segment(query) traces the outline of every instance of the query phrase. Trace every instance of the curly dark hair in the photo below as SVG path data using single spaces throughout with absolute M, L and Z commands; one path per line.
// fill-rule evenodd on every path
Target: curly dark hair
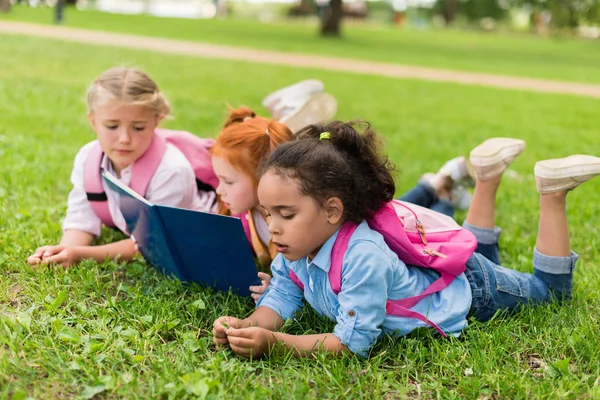
M 361 121 L 346 122 L 334 121 L 327 125 L 319 124 L 309 125 L 299 131 L 292 142 L 285 143 L 276 148 L 264 162 L 262 168 L 262 174 L 270 170 L 283 177 L 296 180 L 299 184 L 299 193 L 312 197 L 321 205 L 329 198 L 338 197 L 344 205 L 344 219 L 358 223 L 374 214 L 383 204 L 392 200 L 395 193 L 395 183 L 392 175 L 395 170 L 394 164 L 382 153 L 382 142 L 380 138 L 367 122 Z M 319 139 L 322 132 L 328 132 L 329 139 Z

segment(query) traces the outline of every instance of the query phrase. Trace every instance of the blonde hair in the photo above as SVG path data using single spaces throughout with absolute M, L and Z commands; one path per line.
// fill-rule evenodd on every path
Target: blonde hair
M 110 101 L 117 100 L 129 105 L 139 105 L 148 107 L 154 111 L 157 116 L 161 119 L 169 116 L 171 109 L 170 105 L 168 101 L 159 90 L 157 84 L 145 73 L 138 68 L 115 67 L 104 72 L 95 80 L 88 90 L 87 95 L 87 107 L 89 113 L 93 113 L 97 108 L 101 107 Z

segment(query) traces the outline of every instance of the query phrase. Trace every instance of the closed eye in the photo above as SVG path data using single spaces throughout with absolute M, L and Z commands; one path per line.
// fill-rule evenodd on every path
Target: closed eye
M 289 215 L 281 215 L 282 218 L 286 220 L 290 220 L 294 218 L 295 214 L 291 214 Z

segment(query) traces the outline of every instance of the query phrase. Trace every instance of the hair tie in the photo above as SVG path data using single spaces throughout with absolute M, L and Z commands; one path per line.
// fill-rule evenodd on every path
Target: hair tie
M 330 140 L 330 132 L 322 132 L 319 137 L 320 140 Z

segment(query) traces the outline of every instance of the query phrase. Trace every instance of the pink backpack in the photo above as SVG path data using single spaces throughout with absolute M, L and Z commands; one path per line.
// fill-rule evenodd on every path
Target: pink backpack
M 203 139 L 185 131 L 177 131 L 162 129 L 157 129 L 149 149 L 134 163 L 131 178 L 130 187 L 139 194 L 145 197 L 149 182 L 156 171 L 163 157 L 167 143 L 171 143 L 181 151 L 193 167 L 197 185 L 199 191 L 214 191 L 218 184 L 218 179 L 213 171 L 210 150 L 214 143 L 214 139 Z M 97 140 L 92 147 L 85 163 L 84 186 L 88 200 L 97 216 L 101 219 L 104 224 L 110 227 L 115 227 L 108 208 L 107 197 L 103 189 L 100 168 L 101 161 L 104 154 Z
M 371 218 L 366 221 L 370 228 L 382 234 L 386 243 L 405 264 L 435 269 L 441 276 L 422 293 L 410 298 L 395 300 L 388 300 L 386 306 L 386 314 L 396 316 L 415 318 L 433 326 L 442 336 L 447 337 L 443 330 L 424 315 L 410 309 L 426 296 L 440 291 L 449 286 L 452 281 L 466 269 L 466 263 L 478 244 L 474 235 L 460 226 L 451 218 L 445 215 L 410 203 L 394 200 L 383 207 Z M 347 221 L 341 228 L 331 253 L 331 265 L 328 275 L 333 292 L 338 295 L 342 288 L 342 263 L 351 237 L 358 225 Z M 304 291 L 303 285 L 295 273 L 290 270 L 290 278 Z

